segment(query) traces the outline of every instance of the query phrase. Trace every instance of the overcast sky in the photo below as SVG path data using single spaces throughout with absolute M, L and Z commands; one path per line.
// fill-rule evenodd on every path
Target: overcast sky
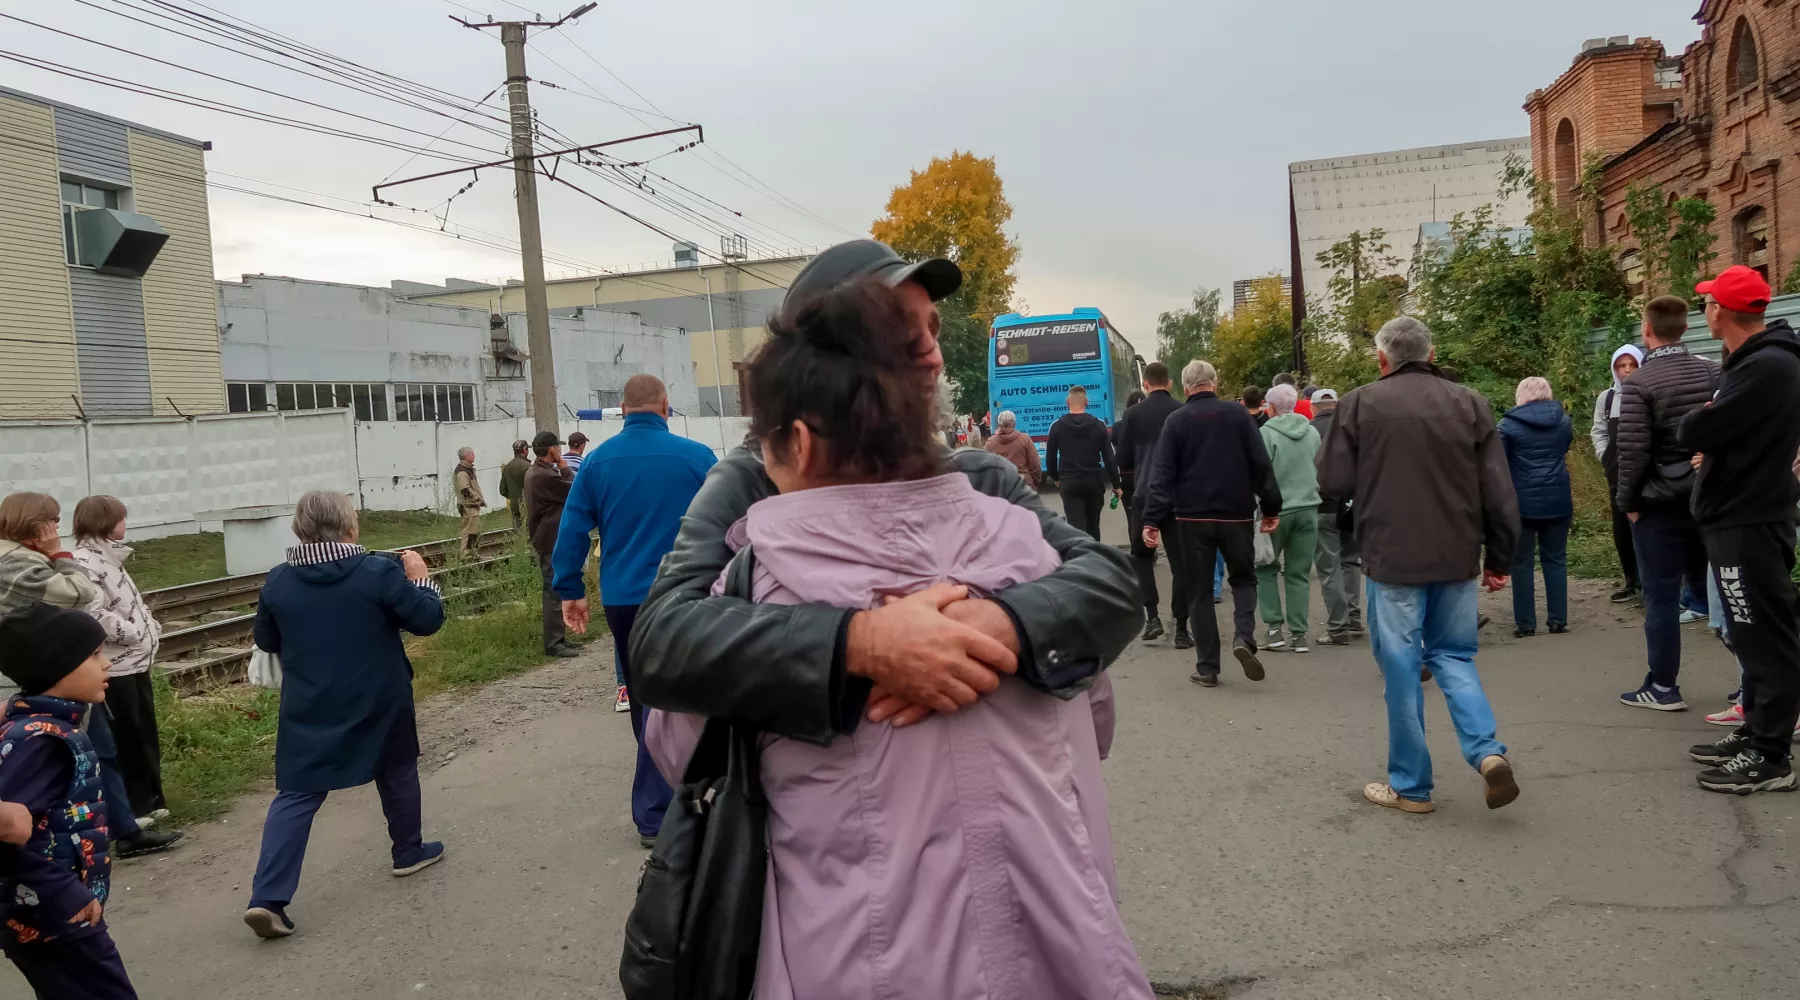
M 1291 0 L 1281 4 L 1215 0 L 913 0 L 900 4 L 836 0 L 690 0 L 686 3 L 603 1 L 578 23 L 534 39 L 532 78 L 705 125 L 707 145 L 809 213 L 734 179 L 730 166 L 692 152 L 664 156 L 650 168 L 758 224 L 743 230 L 766 245 L 821 245 L 864 232 L 909 170 L 958 148 L 997 158 L 1022 248 L 1018 299 L 1039 314 L 1098 305 L 1147 351 L 1158 312 L 1184 305 L 1192 289 L 1287 268 L 1286 163 L 1322 157 L 1528 134 L 1523 99 L 1564 71 L 1587 37 L 1654 35 L 1676 53 L 1698 37 L 1694 0 Z M 497 139 L 451 121 L 302 77 L 123 19 L 118 13 L 156 0 L 0 0 L 1 11 L 172 62 L 379 120 L 372 124 L 0 20 L 0 47 L 123 78 L 416 145 L 452 127 L 440 150 L 483 156 L 455 139 L 501 154 Z M 212 197 L 216 269 L 222 278 L 257 272 L 360 283 L 518 276 L 517 257 L 430 234 L 218 190 Z M 212 142 L 213 180 L 360 212 L 372 185 L 401 168 L 408 153 L 234 118 L 0 60 L 0 83 Z M 207 0 L 220 10 L 365 65 L 478 100 L 505 77 L 496 33 L 467 30 L 446 15 L 523 16 L 504 0 L 313 0 Z M 671 259 L 670 240 L 568 190 L 543 185 L 545 244 L 552 253 L 607 267 Z M 668 127 L 669 121 L 541 85 L 533 88 L 541 122 L 585 143 Z M 516 238 L 516 216 L 505 175 L 492 173 L 450 205 L 449 223 Z M 586 175 L 580 184 L 676 234 L 717 251 L 718 236 Z M 467 177 L 394 190 L 391 199 L 419 209 L 442 203 Z M 400 176 L 455 165 L 419 157 Z M 570 43 L 574 42 L 641 94 L 637 97 Z M 661 140 L 631 147 L 651 156 L 672 148 Z

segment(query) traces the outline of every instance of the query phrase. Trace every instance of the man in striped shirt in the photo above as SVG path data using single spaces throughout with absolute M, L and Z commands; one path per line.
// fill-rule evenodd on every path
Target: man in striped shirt
M 567 441 L 567 450 L 562 453 L 563 461 L 572 472 L 578 472 L 590 439 L 579 430 L 570 435 Z

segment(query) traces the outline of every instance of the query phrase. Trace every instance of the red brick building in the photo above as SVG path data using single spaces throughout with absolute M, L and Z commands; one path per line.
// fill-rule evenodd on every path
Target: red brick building
M 1696 17 L 1704 35 L 1677 59 L 1668 58 L 1661 43 L 1647 38 L 1593 40 L 1554 84 L 1529 96 L 1524 109 L 1530 114 L 1534 169 L 1560 191 L 1573 189 L 1590 154 L 1604 158 L 1598 215 L 1591 227 L 1606 244 L 1618 247 L 1620 266 L 1630 277 L 1636 264 L 1635 239 L 1625 219 L 1625 194 L 1632 183 L 1659 183 L 1670 200 L 1693 196 L 1708 200 L 1717 212 L 1714 270 L 1739 262 L 1763 271 L 1776 285 L 1800 264 L 1800 0 L 1706 0 Z

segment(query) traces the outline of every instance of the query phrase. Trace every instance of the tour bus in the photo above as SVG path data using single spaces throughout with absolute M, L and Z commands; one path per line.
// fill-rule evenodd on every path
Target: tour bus
M 1066 314 L 1032 316 L 1010 313 L 997 317 L 992 325 L 988 363 L 990 414 L 996 431 L 999 413 L 1009 409 L 1016 415 L 1018 431 L 1032 437 L 1042 457 L 1046 437 L 1053 422 L 1066 412 L 1066 396 L 1071 385 L 1083 385 L 1088 391 L 1088 411 L 1110 427 L 1122 413 L 1128 393 L 1140 387 L 1143 359 L 1097 308 L 1077 308 Z

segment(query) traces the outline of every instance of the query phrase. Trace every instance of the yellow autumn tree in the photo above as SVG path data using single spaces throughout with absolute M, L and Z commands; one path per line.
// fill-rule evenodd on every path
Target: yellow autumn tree
M 1258 279 L 1245 306 L 1219 322 L 1212 334 L 1213 361 L 1219 373 L 1221 394 L 1236 395 L 1246 384 L 1268 388 L 1276 375 L 1289 370 L 1293 359 L 1292 315 L 1289 297 L 1283 293 L 1279 276 Z
M 955 388 L 953 407 L 956 412 L 978 414 L 987 410 L 987 331 L 994 317 L 1010 310 L 1019 248 L 1003 229 L 1012 216 L 994 160 L 959 151 L 933 159 L 925 169 L 912 171 L 908 184 L 894 188 L 886 207 L 886 215 L 872 224 L 872 237 L 890 245 L 909 262 L 939 257 L 956 261 L 965 275 L 960 293 L 939 305 L 944 320 L 940 340 L 947 376 Z

